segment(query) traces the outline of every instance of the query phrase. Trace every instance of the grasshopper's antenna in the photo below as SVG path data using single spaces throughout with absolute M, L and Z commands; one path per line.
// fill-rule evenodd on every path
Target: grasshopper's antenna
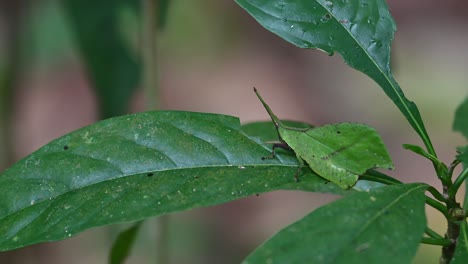
M 279 126 L 283 126 L 283 125 L 276 115 L 273 113 L 271 109 L 266 103 L 261 96 L 258 91 L 254 86 L 253 88 L 255 93 L 261 102 L 268 113 L 272 120 L 275 125 L 276 128 L 278 129 Z

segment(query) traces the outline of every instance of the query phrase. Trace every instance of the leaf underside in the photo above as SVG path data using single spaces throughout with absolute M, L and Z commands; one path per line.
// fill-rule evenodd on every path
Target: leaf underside
M 393 77 L 390 68 L 390 48 L 396 27 L 384 0 L 370 1 L 359 0 L 355 1 L 296 0 L 236 0 L 236 2 L 258 21 L 262 26 L 291 43 L 301 48 L 317 48 L 331 55 L 335 52 L 340 53 L 347 64 L 367 75 L 380 85 L 383 90 L 404 115 L 415 130 L 421 137 L 431 153 L 433 153 L 433 148 L 425 128 L 417 106 L 406 98 L 403 92 Z
M 260 160 L 270 153 L 270 147 L 240 131 L 239 119 L 222 115 L 168 111 L 134 114 L 105 120 L 71 133 L 48 144 L 14 165 L 0 176 L 0 250 L 8 250 L 40 242 L 64 239 L 92 227 L 138 220 L 167 213 L 223 203 L 259 193 L 282 189 L 344 193 L 339 187 L 324 180 L 305 168 L 300 175 L 300 182 L 296 183 L 293 176 L 298 166 L 297 158 L 290 153 L 280 153 L 275 160 Z
M 350 195 L 316 210 L 297 222 L 282 230 L 248 256 L 244 263 L 339 263 L 349 264 L 356 263 L 410 263 L 417 250 L 420 241 L 425 229 L 426 221 L 424 209 L 425 199 L 424 193 L 427 186 L 423 184 L 407 184 L 401 185 L 387 186 L 366 192 L 361 192 Z

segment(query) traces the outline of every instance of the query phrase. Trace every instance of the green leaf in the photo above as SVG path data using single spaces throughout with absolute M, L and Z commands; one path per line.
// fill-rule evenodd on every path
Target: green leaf
M 119 264 L 124 263 L 126 259 L 130 254 L 131 249 L 133 245 L 139 231 L 142 223 L 141 221 L 137 222 L 127 229 L 121 232 L 115 240 L 110 253 L 109 264 Z
M 459 153 L 457 156 L 457 159 L 461 161 L 464 169 L 467 169 L 468 167 L 468 146 L 464 146 L 466 147 L 458 147 L 457 149 Z M 465 210 L 468 210 L 468 191 L 465 191 L 465 196 L 463 205 Z M 468 182 L 466 179 L 464 182 L 465 186 L 465 190 L 468 190 Z
M 242 125 L 242 130 L 248 135 L 252 137 L 256 137 L 264 142 L 268 142 L 279 141 L 278 134 L 274 125 L 271 121 L 262 121 L 258 122 L 254 122 L 248 123 Z M 287 126 L 298 128 L 311 128 L 315 126 L 303 122 L 287 120 L 282 120 L 283 124 Z
M 422 148 L 420 146 L 409 144 L 403 144 L 403 148 L 407 149 L 432 161 L 434 165 L 435 164 L 437 171 L 442 173 L 444 174 L 437 174 L 440 175 L 447 175 L 448 170 L 447 166 L 436 157 L 435 156 L 428 153 Z
M 221 115 L 171 111 L 141 113 L 114 118 L 102 121 L 69 134 L 50 143 L 14 165 L 0 176 L 0 250 L 7 250 L 45 241 L 52 241 L 67 238 L 88 228 L 110 224 L 139 220 L 172 212 L 223 203 L 259 193 L 282 189 L 343 193 L 336 185 L 329 183 L 305 168 L 300 175 L 302 182 L 296 183 L 293 176 L 299 166 L 295 157 L 289 153 L 279 154 L 275 160 L 264 160 L 260 158 L 270 153 L 270 148 L 264 144 L 240 131 L 240 124 L 238 118 Z
M 464 167 L 464 168 L 468 168 L 468 145 L 463 147 L 458 147 L 457 149 L 459 154 L 457 155 L 457 159 L 461 161 Z
M 297 222 L 284 229 L 254 251 L 243 263 L 344 263 L 348 264 L 357 263 L 410 263 L 417 249 L 425 228 L 426 222 L 424 209 L 426 184 L 406 184 L 383 187 L 366 192 L 356 193 L 322 207 L 316 210 Z
M 467 223 L 466 221 L 462 221 L 460 225 L 460 233 L 457 242 L 456 250 L 452 259 L 451 264 L 464 264 L 468 263 L 468 232 Z
M 367 75 L 379 84 L 385 92 L 393 101 L 423 140 L 430 153 L 435 153 L 417 107 L 414 103 L 408 100 L 392 75 L 390 67 L 390 48 L 396 27 L 384 0 L 370 1 L 336 1 L 314 0 L 236 0 L 236 2 L 258 21 L 264 27 L 300 48 L 316 48 L 322 50 L 331 55 L 335 52 L 340 53 L 347 64 Z
M 455 113 L 455 117 L 453 125 L 453 130 L 462 133 L 468 141 L 468 96 L 464 101 L 457 109 Z
M 128 106 L 129 100 L 136 89 L 139 81 L 141 69 L 137 62 L 124 42 L 123 38 L 120 34 L 117 21 L 117 15 L 122 3 L 126 3 L 126 0 L 114 1 L 109 2 L 105 1 L 77 0 L 63 0 L 63 6 L 68 16 L 72 30 L 76 36 L 77 45 L 82 57 L 96 92 L 102 118 L 107 118 L 124 114 L 128 111 Z

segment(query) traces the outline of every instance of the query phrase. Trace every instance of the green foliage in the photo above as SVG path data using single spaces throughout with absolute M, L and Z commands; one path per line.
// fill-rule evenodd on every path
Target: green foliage
M 448 168 L 447 167 L 444 163 L 439 160 L 438 158 L 431 154 L 426 152 L 422 147 L 416 145 L 408 144 L 403 144 L 403 148 L 407 149 L 415 153 L 424 157 L 433 162 L 433 163 L 436 167 L 437 170 L 443 172 L 443 173 L 447 173 Z
M 89 228 L 108 224 L 139 220 L 154 216 L 187 209 L 218 204 L 256 194 L 281 189 L 343 193 L 338 187 L 313 174 L 310 170 L 304 170 L 301 176 L 301 184 L 296 184 L 293 177 L 298 165 L 294 156 L 287 153 L 279 154 L 276 159 L 263 161 L 261 157 L 269 154 L 269 147 L 240 131 L 239 119 L 230 116 L 183 112 L 160 111 L 142 113 L 109 119 L 84 128 L 51 142 L 5 171 L 0 178 L 0 186 L 9 186 L 0 195 L 0 250 L 7 250 L 39 242 L 63 239 Z
M 424 183 L 405 184 L 373 168 L 394 168 L 391 159 L 380 137 L 374 129 L 366 125 L 349 123 L 332 124 L 316 127 L 300 122 L 279 120 L 259 95 L 273 122 L 256 122 L 241 126 L 238 118 L 222 115 L 175 111 L 147 112 L 107 119 L 68 134 L 51 142 L 14 165 L 0 175 L 0 250 L 5 251 L 43 242 L 65 239 L 92 227 L 134 221 L 139 221 L 119 235 L 110 254 L 110 263 L 124 263 L 137 236 L 141 220 L 174 212 L 219 204 L 265 192 L 284 190 L 334 193 L 344 197 L 312 212 L 304 218 L 282 230 L 248 256 L 244 263 L 410 263 L 420 242 L 443 247 L 442 263 L 468 263 L 467 192 L 463 206 L 455 198 L 463 182 L 468 188 L 468 146 L 461 146 L 453 162 L 448 166 L 438 159 L 416 104 L 406 98 L 390 70 L 390 47 L 396 27 L 384 0 L 368 1 L 282 0 L 235 0 L 264 27 L 298 47 L 320 49 L 331 55 L 338 51 L 347 64 L 372 78 L 396 105 L 422 139 L 427 149 L 406 143 L 403 147 L 431 161 L 443 186 L 442 192 Z M 140 13 L 140 2 L 124 0 L 102 2 L 62 0 L 80 51 L 94 85 L 103 118 L 126 113 L 129 99 L 140 81 L 141 66 L 119 34 L 117 15 L 120 8 L 129 7 Z M 448 220 L 448 231 L 443 237 L 426 225 L 425 204 L 434 207 Z M 468 97 L 456 111 L 453 129 L 468 138 Z M 284 141 L 293 151 L 276 151 L 273 159 L 261 160 L 271 153 L 271 141 Z M 159 1 L 158 24 L 160 30 L 166 21 L 169 1 Z M 452 175 L 460 163 L 464 167 L 459 175 Z M 300 166 L 300 182 L 293 181 Z M 303 159 L 311 166 L 302 168 Z
M 268 263 L 399 263 L 409 263 L 416 251 L 425 227 L 426 221 L 424 213 L 425 198 L 424 193 L 427 186 L 422 184 L 409 184 L 405 185 L 388 186 L 365 192 L 356 193 L 322 207 L 316 210 L 297 222 L 285 228 L 247 257 L 244 263 L 264 263 L 266 259 Z
M 393 77 L 390 68 L 390 47 L 396 27 L 384 0 L 368 1 L 286 0 L 277 1 L 261 0 L 235 0 L 264 27 L 300 48 L 317 48 L 331 55 L 336 51 L 341 54 L 347 64 L 367 75 L 377 82 L 387 95 L 393 101 L 425 143 L 430 153 L 434 153 L 434 151 L 417 106 L 406 98 L 400 87 Z
M 98 99 L 102 118 L 107 118 L 127 113 L 128 109 L 128 101 L 137 87 L 141 73 L 141 68 L 136 59 L 132 55 L 122 36 L 120 36 L 117 20 L 117 16 L 119 9 L 127 0 L 118 0 L 109 2 L 105 1 L 75 0 L 63 0 L 63 6 L 68 16 L 71 28 L 75 35 L 78 48 L 87 67 L 87 71 L 94 86 Z

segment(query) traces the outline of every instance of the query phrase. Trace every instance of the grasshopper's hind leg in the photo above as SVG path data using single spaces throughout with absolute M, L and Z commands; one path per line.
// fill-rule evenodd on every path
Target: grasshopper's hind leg
M 275 150 L 277 148 L 279 148 L 287 150 L 292 151 L 292 149 L 287 143 L 283 142 L 279 143 L 274 143 L 272 147 L 272 151 L 271 155 L 263 157 L 262 156 L 262 160 L 268 159 L 272 159 L 275 158 L 276 155 Z
M 297 159 L 299 163 L 299 166 L 294 176 L 295 181 L 298 182 L 300 181 L 298 177 L 299 174 L 304 166 L 304 161 L 300 156 L 296 155 Z

